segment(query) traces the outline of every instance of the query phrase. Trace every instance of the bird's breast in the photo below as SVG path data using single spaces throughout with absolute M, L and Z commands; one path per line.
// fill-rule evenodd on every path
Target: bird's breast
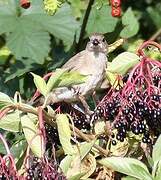
M 96 55 L 92 52 L 90 52 L 88 56 L 87 58 L 86 56 L 86 61 L 84 61 L 83 68 L 80 69 L 80 73 L 86 75 L 97 75 L 95 76 L 102 74 L 105 70 L 107 62 L 107 58 L 105 54 L 103 53 L 99 53 Z

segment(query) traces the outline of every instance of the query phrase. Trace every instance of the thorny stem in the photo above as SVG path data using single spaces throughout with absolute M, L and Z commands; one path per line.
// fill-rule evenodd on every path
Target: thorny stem
M 26 105 L 22 103 L 20 104 L 13 105 L 9 106 L 12 107 L 10 108 L 15 110 L 17 109 L 23 112 L 30 113 L 34 114 L 38 116 L 39 114 L 36 108 L 32 108 L 32 109 L 26 106 Z M 73 128 L 77 136 L 82 138 L 83 139 L 88 142 L 92 141 L 94 138 L 91 137 L 93 136 L 89 136 L 80 131 L 78 128 L 72 126 L 72 124 L 70 124 L 70 129 L 73 130 Z M 42 110 L 42 113 L 43 111 L 45 121 L 50 124 L 50 125 L 54 127 L 55 125 L 55 121 L 54 123 L 55 118 L 54 114 L 53 116 L 49 115 L 46 111 Z M 108 150 L 106 150 L 98 145 L 94 144 L 94 146 L 93 147 L 97 149 L 100 153 L 106 156 L 109 154 Z

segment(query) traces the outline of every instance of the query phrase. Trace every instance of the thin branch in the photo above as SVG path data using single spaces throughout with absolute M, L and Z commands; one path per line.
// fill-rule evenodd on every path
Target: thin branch
M 153 41 L 156 40 L 157 37 L 161 35 L 161 28 L 155 32 L 151 37 L 152 38 L 148 39 Z
M 34 114 L 38 116 L 38 112 L 36 108 L 30 108 L 26 106 L 28 105 L 21 103 L 18 104 L 9 106 L 11 107 L 11 108 L 16 110 L 17 109 L 21 111 L 26 113 L 30 113 Z M 94 138 L 93 136 L 88 136 L 90 135 L 85 134 L 77 128 L 72 126 L 72 124 L 70 124 L 70 126 L 71 130 L 75 129 L 74 130 L 77 136 L 82 138 L 83 139 L 88 142 L 90 142 L 95 139 Z M 53 116 L 49 115 L 46 111 L 43 110 L 45 121 L 53 127 L 55 126 L 55 121 L 54 123 L 55 117 L 56 116 Z M 94 144 L 94 148 L 96 148 L 102 155 L 107 156 L 109 153 L 109 151 L 105 149 L 104 149 L 98 145 Z
M 88 6 L 84 16 L 83 21 L 81 28 L 79 39 L 76 49 L 77 53 L 78 51 L 79 53 L 80 49 L 83 39 L 85 32 L 86 27 L 90 13 L 92 6 L 95 0 L 89 0 Z

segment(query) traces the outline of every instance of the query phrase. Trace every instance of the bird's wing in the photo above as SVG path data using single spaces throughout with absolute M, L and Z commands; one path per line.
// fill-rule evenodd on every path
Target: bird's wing
M 65 63 L 62 67 L 63 69 L 67 69 L 69 71 L 79 71 L 79 70 L 83 64 L 84 61 L 83 61 L 85 57 L 85 51 L 86 50 L 82 51 L 74 56 Z

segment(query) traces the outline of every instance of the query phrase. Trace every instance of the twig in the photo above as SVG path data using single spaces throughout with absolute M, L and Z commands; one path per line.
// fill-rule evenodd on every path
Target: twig
M 83 39 L 86 27 L 90 13 L 92 6 L 94 2 L 94 0 L 90 0 L 88 4 L 88 6 L 84 16 L 83 21 L 81 28 L 79 39 L 76 49 L 76 52 L 79 52 L 80 50 L 80 49 Z
M 149 40 L 153 40 L 152 41 L 156 40 L 156 39 L 160 34 L 161 36 L 161 27 L 158 31 L 153 34 Z
M 12 105 L 10 106 L 11 108 L 16 110 L 17 109 L 23 112 L 30 113 L 34 114 L 38 116 L 38 112 L 36 108 L 32 108 L 32 109 L 27 107 L 25 104 L 21 103 L 22 104 L 18 103 L 20 104 Z M 71 130 L 73 130 L 73 128 L 78 137 L 80 137 L 86 141 L 89 142 L 93 140 L 94 138 L 91 136 L 89 136 L 85 134 L 77 128 L 75 126 L 74 129 L 71 123 L 70 126 Z M 53 127 L 55 126 L 54 122 L 55 118 L 55 116 L 53 116 L 49 115 L 46 111 L 43 110 L 44 116 L 45 121 Z M 94 143 L 94 148 L 95 148 L 103 155 L 107 156 L 109 153 L 108 151 L 99 146 L 95 144 Z

